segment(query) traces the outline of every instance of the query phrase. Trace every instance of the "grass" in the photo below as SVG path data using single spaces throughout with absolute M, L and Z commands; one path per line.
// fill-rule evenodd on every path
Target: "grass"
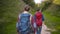
M 17 34 L 17 32 L 16 32 L 16 21 L 17 21 L 18 15 L 20 12 L 22 12 L 23 8 L 25 6 L 25 3 L 22 0 L 11 0 L 11 2 L 9 0 L 8 1 L 6 0 L 7 2 L 6 3 L 8 2 L 8 3 L 11 3 L 11 4 L 9 4 L 9 7 L 8 4 L 6 6 L 4 5 L 4 7 L 3 7 L 5 10 L 4 11 L 6 11 L 5 13 L 3 13 L 3 19 L 0 19 L 3 22 L 0 27 L 1 27 L 1 29 L 0 30 L 2 30 L 0 34 Z M 15 5 L 13 5 L 13 3 L 16 4 L 16 6 Z M 7 8 L 6 10 L 5 8 Z M 1 26 L 3 26 L 2 28 Z M 4 7 L 6 7 L 4 8 Z M 5 3 L 4 3 L 5 4 Z M 2 11 L 1 11 L 2 12 Z M 2 15 L 2 14 L 1 15 Z
M 60 30 L 60 24 L 59 26 L 60 22 L 60 18 L 58 17 L 53 16 L 48 12 L 44 11 L 46 12 L 43 12 L 45 18 L 45 22 L 47 26 L 53 30 L 54 29 L 57 31 L 51 31 L 52 34 L 60 34 L 59 32 Z
M 17 34 L 16 29 L 16 25 L 15 24 L 17 23 L 13 23 L 13 24 L 7 26 L 6 29 L 6 34 Z

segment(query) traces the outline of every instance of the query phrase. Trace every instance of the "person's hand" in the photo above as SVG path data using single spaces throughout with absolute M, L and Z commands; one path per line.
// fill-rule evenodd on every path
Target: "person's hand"
M 20 34 L 19 31 L 18 34 Z
M 17 34 L 20 34 L 18 28 L 16 28 L 17 32 Z
M 20 33 L 17 29 L 17 33 L 20 34 Z

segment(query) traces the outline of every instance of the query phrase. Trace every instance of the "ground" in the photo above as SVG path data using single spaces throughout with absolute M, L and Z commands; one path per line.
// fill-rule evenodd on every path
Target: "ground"
M 44 24 L 43 23 L 42 28 L 41 34 L 51 34 L 51 32 L 47 30 L 51 30 Z

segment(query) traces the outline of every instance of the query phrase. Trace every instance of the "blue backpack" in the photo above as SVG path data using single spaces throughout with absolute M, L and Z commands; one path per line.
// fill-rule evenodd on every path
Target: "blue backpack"
M 19 31 L 26 31 L 30 26 L 30 14 L 21 14 L 20 18 L 20 22 L 18 23 L 18 27 Z

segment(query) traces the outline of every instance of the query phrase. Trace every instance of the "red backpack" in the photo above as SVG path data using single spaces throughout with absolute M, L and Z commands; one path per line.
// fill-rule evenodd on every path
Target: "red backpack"
M 41 26 L 42 26 L 42 13 L 41 12 L 37 12 L 35 15 L 35 21 L 38 27 Z

